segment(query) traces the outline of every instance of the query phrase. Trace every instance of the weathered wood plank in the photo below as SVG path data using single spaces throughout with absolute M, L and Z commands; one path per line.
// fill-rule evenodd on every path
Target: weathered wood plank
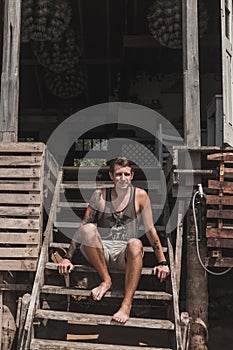
M 206 198 L 206 203 L 209 204 L 226 205 L 233 205 L 233 196 L 223 196 L 211 195 L 207 195 Z
M 37 259 L 32 259 L 24 260 L 26 259 L 18 260 L 8 260 L 3 259 L 5 260 L 0 260 L 0 270 L 5 271 L 35 271 L 37 266 Z
M 39 181 L 18 181 L 0 180 L 0 190 L 3 191 L 39 191 L 40 189 L 39 185 Z
M 49 167 L 48 168 L 47 172 L 49 170 L 53 174 L 55 178 L 57 178 L 59 170 L 59 167 L 57 162 L 53 156 L 48 150 L 46 147 L 45 162 L 45 167 Z
M 50 210 L 50 214 L 47 223 L 45 231 L 43 244 L 38 262 L 38 267 L 36 273 L 35 280 L 31 296 L 31 300 L 29 306 L 27 316 L 24 327 L 22 335 L 22 341 L 19 347 L 20 350 L 25 350 L 29 349 L 30 345 L 31 338 L 32 332 L 33 320 L 35 311 L 38 306 L 40 289 L 44 283 L 44 272 L 47 260 L 48 260 L 48 246 L 50 241 L 52 237 L 53 223 L 56 212 L 58 196 L 62 177 L 62 173 L 60 170 L 58 176 Z
M 34 248 L 27 247 L 23 248 L 16 247 L 12 248 L 13 247 L 1 248 L 0 246 L 0 258 L 37 258 L 39 253 L 39 249 L 38 247 Z
M 179 297 L 180 286 L 181 272 L 182 255 L 183 249 L 183 227 L 184 207 L 184 201 L 179 200 L 178 210 L 177 225 L 176 243 L 175 256 L 175 263 L 176 275 L 176 279 L 177 293 Z
M 225 238 L 226 239 L 216 238 L 208 238 L 207 241 L 207 245 L 208 247 L 223 248 L 233 248 L 233 239 L 229 239 Z
M 51 242 L 49 246 L 49 247 L 58 248 L 69 248 L 69 245 L 71 244 L 67 243 Z M 145 247 L 147 246 L 143 247 L 144 254 L 145 253 L 154 253 L 154 249 L 153 251 L 152 247 Z M 167 252 L 167 247 L 162 247 L 163 251 L 163 252 Z M 158 228 L 157 229 L 158 231 Z
M 3 323 L 3 291 L 0 291 L 0 344 L 2 344 L 2 339 Z M 1 281 L 2 283 L 3 275 L 3 274 L 1 274 L 0 279 L 1 277 Z
M 84 265 L 74 265 L 74 270 L 72 271 L 87 272 L 96 272 L 96 271 L 93 267 Z M 45 264 L 47 269 L 56 270 L 58 269 L 58 264 L 49 262 Z M 142 271 L 141 275 L 151 275 L 152 273 L 152 267 L 150 268 L 143 268 Z M 124 271 L 115 269 L 110 269 L 110 272 L 113 273 L 124 273 Z
M 43 152 L 45 148 L 45 144 L 44 143 L 26 142 L 10 142 L 12 143 L 4 142 L 0 142 L 0 152 L 3 153 L 26 153 L 24 152 L 33 153 L 41 153 Z
M 5 284 L 1 283 L 0 286 L 0 290 L 7 291 L 30 291 L 32 287 L 31 284 Z
M 78 324 L 105 325 L 115 325 L 120 326 L 117 322 L 112 321 L 112 316 L 105 315 L 85 314 L 71 312 L 67 312 L 50 310 L 46 310 L 38 309 L 36 312 L 35 317 L 38 318 L 49 319 L 63 321 L 67 321 L 78 322 Z M 174 325 L 171 321 L 167 320 L 150 319 L 130 318 L 124 326 L 129 327 L 135 327 L 155 329 L 174 330 Z
M 208 209 L 207 212 L 207 218 L 216 218 L 229 219 L 233 219 L 233 210 L 220 210 L 222 209 L 218 210 Z
M 14 206 L 16 207 L 10 206 L 0 206 L 0 215 L 3 216 L 25 216 L 29 217 L 31 216 L 35 217 L 40 215 L 40 209 L 38 206 L 30 207 L 20 207 Z
M 41 203 L 40 200 L 40 195 L 38 194 L 20 194 L 4 193 L 0 193 L 0 203 L 3 204 L 22 204 L 37 205 Z
M 217 228 L 207 227 L 206 230 L 206 234 L 207 238 L 233 238 L 233 227 L 227 227 Z
M 17 141 L 18 127 L 18 111 L 19 89 L 19 63 L 20 41 L 21 8 L 21 1 L 7 0 L 5 1 L 4 16 L 3 51 L 1 84 L 0 125 L 0 141 L 13 142 Z
M 142 350 L 140 349 L 147 350 L 171 350 L 173 349 L 167 348 L 162 348 L 142 346 L 130 346 L 107 344 L 83 343 L 85 342 L 74 342 L 54 340 L 42 339 L 33 339 L 31 343 L 31 345 L 30 349 L 33 350 L 42 350 L 46 349 L 53 350 Z
M 19 345 L 22 335 L 22 333 L 26 317 L 28 308 L 30 302 L 30 298 L 31 298 L 30 294 L 25 294 L 22 299 L 22 301 L 20 313 L 20 318 L 18 330 L 18 343 Z
M 97 340 L 99 338 L 99 334 L 67 334 L 66 339 L 67 340 L 72 340 L 72 341 L 76 340 L 80 341 L 80 340 L 84 341 L 85 340 Z
M 41 175 L 41 169 L 39 168 L 27 168 L 23 169 L 15 168 L 0 168 L 0 178 L 39 178 Z
M 221 153 L 209 154 L 207 157 L 208 160 L 223 161 L 227 163 L 233 163 L 233 153 L 231 152 L 224 152 L 226 153 Z
M 223 190 L 223 193 L 233 194 L 233 182 L 227 181 L 208 180 L 208 188 L 220 190 Z
M 61 184 L 61 189 L 94 189 L 99 188 L 97 189 L 106 188 L 113 188 L 113 184 L 112 181 L 99 181 L 95 182 L 91 181 L 79 181 L 75 182 L 71 181 L 66 181 Z M 138 187 L 146 189 L 157 190 L 161 189 L 161 182 L 159 181 L 133 181 L 133 186 Z
M 59 286 L 46 285 L 42 287 L 42 292 L 45 293 L 57 294 L 66 295 L 74 295 L 85 296 L 87 297 L 91 295 L 91 290 L 86 290 L 74 288 L 67 288 L 60 286 Z M 160 291 L 159 292 L 147 291 L 136 291 L 134 297 L 134 299 L 155 300 L 168 300 L 166 301 L 172 300 L 172 295 L 168 293 Z M 118 298 L 122 298 L 124 294 L 123 292 L 119 291 L 110 291 L 105 294 L 105 297 L 109 298 L 113 297 Z
M 34 244 L 39 244 L 40 240 L 38 233 L 15 233 L 9 232 L 11 233 L 5 232 L 0 232 L 0 240 L 1 244 L 31 244 L 36 245 Z M 9 246 L 9 250 L 11 249 Z
M 205 258 L 205 264 L 206 266 L 219 267 L 226 267 L 228 268 L 233 267 L 233 258 L 231 257 L 224 257 L 220 258 Z
M 39 227 L 39 220 L 33 219 L 18 219 L 4 218 L 0 218 L 0 228 L 3 229 L 38 229 Z
M 224 171 L 224 177 L 227 178 L 233 178 L 233 168 L 226 168 L 225 166 Z
M 41 157 L 35 156 L 23 156 L 25 155 L 17 156 L 13 155 L 5 156 L 1 156 L 0 154 L 0 166 L 40 166 L 42 161 Z

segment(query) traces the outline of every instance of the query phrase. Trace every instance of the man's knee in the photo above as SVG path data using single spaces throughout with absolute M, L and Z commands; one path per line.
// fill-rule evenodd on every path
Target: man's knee
M 81 229 L 81 236 L 82 244 L 85 245 L 90 245 L 98 240 L 98 241 L 100 240 L 100 236 L 96 226 L 94 224 L 90 223 L 83 225 Z
M 143 252 L 143 245 L 141 241 L 141 240 L 134 238 L 132 239 L 130 239 L 127 244 L 127 254 L 129 254 L 135 257 L 139 255 L 142 256 Z

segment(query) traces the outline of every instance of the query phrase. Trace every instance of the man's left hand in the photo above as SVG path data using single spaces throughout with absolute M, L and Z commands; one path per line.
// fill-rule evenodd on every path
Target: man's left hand
M 152 274 L 157 275 L 157 276 L 161 283 L 162 282 L 166 279 L 166 277 L 169 275 L 170 271 L 168 266 L 160 265 L 156 266 L 155 266 L 152 271 Z

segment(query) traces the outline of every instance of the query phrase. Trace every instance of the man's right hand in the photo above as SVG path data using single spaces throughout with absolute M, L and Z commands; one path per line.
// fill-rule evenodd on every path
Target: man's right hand
M 70 273 L 74 268 L 74 266 L 71 262 L 71 261 L 67 259 L 63 259 L 59 265 L 59 273 L 63 275 Z

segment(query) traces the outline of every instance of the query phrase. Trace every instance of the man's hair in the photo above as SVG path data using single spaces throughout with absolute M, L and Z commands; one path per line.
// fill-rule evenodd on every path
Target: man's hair
M 113 175 L 115 169 L 115 165 L 117 165 L 121 167 L 130 167 L 131 169 L 131 173 L 132 171 L 132 162 L 125 157 L 119 157 L 115 159 L 110 162 L 110 171 Z

